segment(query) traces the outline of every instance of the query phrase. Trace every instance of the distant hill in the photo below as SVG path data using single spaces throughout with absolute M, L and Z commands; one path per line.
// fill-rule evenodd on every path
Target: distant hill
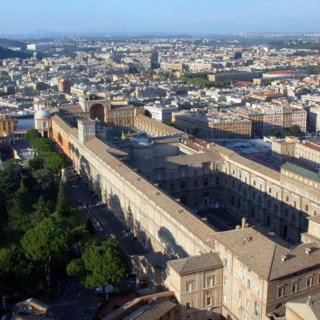
M 0 47 L 6 48 L 6 49 L 10 47 L 19 47 L 22 49 L 20 50 L 25 50 L 27 48 L 27 44 L 23 42 L 16 40 L 7 39 L 3 38 L 0 38 Z
M 15 58 L 19 58 L 24 59 L 32 57 L 32 54 L 21 51 L 15 51 L 8 49 L 6 49 L 2 47 L 0 47 L 0 59 Z

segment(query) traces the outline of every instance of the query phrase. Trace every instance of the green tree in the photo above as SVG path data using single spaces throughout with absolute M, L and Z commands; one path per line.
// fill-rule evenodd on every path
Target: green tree
M 4 193 L 1 188 L 0 191 L 0 209 L 1 207 L 0 214 L 0 225 L 5 224 L 8 222 L 7 204 L 6 198 Z
M 301 130 L 299 126 L 300 125 L 294 125 L 289 128 L 290 135 L 294 136 L 298 136 L 301 132 Z
M 3 281 L 1 282 L 12 286 L 12 282 L 18 281 L 19 283 L 22 279 L 30 274 L 33 268 L 32 264 L 26 258 L 20 248 L 13 246 L 14 247 L 0 249 L 0 279 Z
M 48 152 L 44 154 L 44 167 L 56 173 L 58 173 L 61 169 L 65 167 L 66 165 L 65 159 L 59 154 L 54 152 Z
M 20 187 L 14 195 L 12 200 L 11 207 L 9 210 L 9 222 L 13 230 L 21 232 L 25 232 L 30 228 L 31 224 L 30 217 L 31 205 L 30 196 L 28 190 L 25 185 L 22 179 Z
M 60 183 L 59 188 L 58 194 L 57 198 L 56 211 L 59 217 L 65 217 L 69 215 L 71 211 L 71 208 L 69 203 L 65 195 L 65 193 L 64 188 L 62 183 Z
M 11 159 L 7 161 L 6 161 L 3 166 L 3 173 L 10 178 L 16 187 L 17 187 L 20 185 L 22 174 L 23 176 L 23 169 L 21 165 L 15 159 Z
M 98 286 L 106 285 L 106 284 L 119 281 L 131 272 L 131 267 L 120 250 L 117 242 L 114 237 L 110 237 L 100 245 L 93 243 L 86 247 L 82 256 L 81 259 L 74 260 L 67 265 L 67 273 L 71 276 L 76 276 L 81 278 L 81 283 L 87 288 L 92 289 Z
M 33 158 L 28 161 L 29 168 L 33 171 L 34 171 L 38 170 L 42 168 L 43 160 L 37 155 L 36 154 Z
M 24 138 L 28 140 L 31 145 L 31 141 L 41 137 L 40 133 L 35 129 L 31 129 L 29 130 L 24 134 Z
M 281 132 L 275 129 L 271 129 L 267 131 L 266 135 L 268 136 L 272 136 L 279 137 L 281 134 Z
M 39 156 L 41 156 L 45 153 L 49 152 L 53 152 L 53 143 L 49 139 L 43 138 L 38 138 L 31 141 L 31 143 L 32 147 L 34 148 Z
M 51 223 L 41 223 L 32 229 L 26 232 L 21 241 L 22 248 L 28 259 L 35 261 L 43 261 L 49 258 L 50 256 L 65 252 L 68 248 L 68 233 L 64 230 L 57 226 Z
M 52 171 L 48 169 L 41 169 L 34 171 L 32 174 L 32 176 L 41 187 L 42 190 L 45 191 L 52 189 L 54 186 L 54 176 Z
M 35 226 L 39 223 L 41 222 L 50 215 L 50 210 L 43 196 L 40 196 L 38 201 L 37 203 L 33 205 L 34 211 L 32 212 L 31 221 L 32 225 Z
M 166 124 L 173 127 L 174 125 L 173 120 L 172 122 L 172 117 L 171 117 L 166 120 Z

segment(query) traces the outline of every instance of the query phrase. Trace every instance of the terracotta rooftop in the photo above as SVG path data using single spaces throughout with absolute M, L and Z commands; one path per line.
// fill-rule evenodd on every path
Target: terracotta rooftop
M 145 320 L 149 319 L 156 320 L 160 319 L 169 312 L 173 309 L 177 307 L 177 304 L 172 301 L 168 299 L 159 299 L 161 300 L 156 301 L 148 308 L 143 312 L 136 317 L 132 318 L 135 320 Z
M 174 269 L 178 274 L 183 275 L 196 272 L 199 272 L 216 268 L 223 267 L 223 264 L 218 254 L 210 252 L 210 253 L 203 254 L 196 256 L 177 260 L 173 260 L 168 262 L 168 265 Z
M 290 307 L 296 304 L 299 305 L 297 309 L 302 311 L 301 305 L 305 305 L 310 309 L 313 314 L 315 318 L 315 319 L 320 320 L 320 294 L 316 295 L 299 299 L 291 302 L 288 302 L 288 306 Z
M 180 224 L 190 231 L 194 235 L 201 240 L 207 245 L 214 248 L 214 240 L 213 236 L 215 231 L 205 223 L 201 221 L 199 217 L 188 210 L 187 208 L 183 207 L 173 199 L 149 182 L 118 159 L 108 151 L 108 146 L 97 138 L 94 138 L 85 143 L 85 147 L 98 157 L 100 161 L 104 163 L 116 173 L 124 179 L 128 181 L 135 190 L 146 197 L 150 202 L 159 207 L 175 220 L 175 223 Z M 56 125 L 73 136 L 77 139 L 77 129 L 71 127 L 56 114 L 52 119 Z
M 215 235 L 216 240 L 229 250 L 243 263 L 251 270 L 268 282 L 300 271 L 308 269 L 314 266 L 320 265 L 320 249 L 317 243 L 310 243 L 300 245 L 291 249 L 289 245 L 282 239 L 274 235 L 270 236 L 264 235 L 258 231 L 258 228 L 248 228 L 217 233 Z M 308 248 L 312 249 L 308 255 L 305 251 Z M 286 257 L 286 261 L 282 261 L 282 257 Z
M 167 125 L 152 119 L 141 114 L 136 117 L 136 118 L 154 126 L 165 131 L 166 131 L 172 135 L 182 135 L 186 134 L 184 132 Z

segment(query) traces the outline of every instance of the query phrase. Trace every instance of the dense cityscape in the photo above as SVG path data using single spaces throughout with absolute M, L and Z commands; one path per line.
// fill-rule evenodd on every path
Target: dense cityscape
M 281 320 L 320 319 L 320 170 L 320 33 L 266 33 L 241 32 L 206 36 L 171 35 L 43 36 L 0 38 L 0 47 L 0 287 L 2 319 L 105 319 L 194 319 Z

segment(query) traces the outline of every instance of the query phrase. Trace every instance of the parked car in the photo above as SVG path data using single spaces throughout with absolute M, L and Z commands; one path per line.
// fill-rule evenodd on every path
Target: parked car
M 130 229 L 126 229 L 122 231 L 124 237 L 128 237 L 133 236 L 133 234 Z

